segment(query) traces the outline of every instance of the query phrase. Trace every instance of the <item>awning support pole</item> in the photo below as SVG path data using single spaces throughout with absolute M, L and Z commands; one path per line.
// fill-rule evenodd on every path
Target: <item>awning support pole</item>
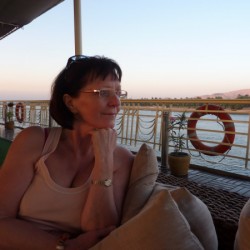
M 81 0 L 74 0 L 74 21 L 75 39 L 75 55 L 81 55 L 82 53 L 82 37 L 81 16 Z

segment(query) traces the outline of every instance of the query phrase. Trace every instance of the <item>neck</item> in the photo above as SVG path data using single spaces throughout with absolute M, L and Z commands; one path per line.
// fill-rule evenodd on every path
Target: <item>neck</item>
M 89 133 L 81 131 L 82 130 L 73 129 L 75 130 L 64 130 L 64 137 L 65 143 L 76 155 L 80 154 L 83 155 L 88 154 L 91 152 L 93 152 L 91 142 L 91 136 Z

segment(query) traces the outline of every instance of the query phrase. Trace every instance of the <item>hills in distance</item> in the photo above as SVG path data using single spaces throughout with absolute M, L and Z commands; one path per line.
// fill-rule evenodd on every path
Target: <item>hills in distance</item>
M 206 95 L 198 96 L 200 98 L 205 99 L 210 98 L 214 98 L 231 99 L 235 99 L 240 96 L 250 96 L 250 89 L 243 89 L 239 90 L 233 91 L 222 93 L 215 93 L 210 95 Z
M 221 93 L 217 93 L 206 95 L 192 96 L 194 97 L 179 98 L 181 99 L 250 99 L 250 89 L 240 89 L 242 90 L 238 90 Z M 153 97 L 149 98 L 141 98 L 142 100 L 155 99 L 155 100 L 160 99 L 164 99 L 169 100 L 174 99 L 178 99 L 178 98 L 174 98 L 166 97 L 164 98 Z M 133 99 L 132 97 L 131 99 Z

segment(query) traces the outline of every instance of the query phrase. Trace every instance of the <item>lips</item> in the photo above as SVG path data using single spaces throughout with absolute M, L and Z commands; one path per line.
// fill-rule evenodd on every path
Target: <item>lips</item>
M 117 115 L 119 111 L 119 110 L 114 109 L 110 109 L 108 110 L 107 110 L 103 112 L 102 111 L 102 115 L 111 116 L 117 116 Z

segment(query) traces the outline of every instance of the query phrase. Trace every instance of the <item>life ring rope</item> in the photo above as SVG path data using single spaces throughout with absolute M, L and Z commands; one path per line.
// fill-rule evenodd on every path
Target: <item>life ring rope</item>
M 16 120 L 20 123 L 22 123 L 24 120 L 24 115 L 25 111 L 23 103 L 20 102 L 16 104 L 15 112 Z
M 193 146 L 202 153 L 206 155 L 213 156 L 218 155 L 214 153 L 218 153 L 222 154 L 230 150 L 233 144 L 235 136 L 235 127 L 233 122 L 229 114 L 224 111 L 224 109 L 219 106 L 210 104 L 212 105 L 204 105 L 200 107 L 195 111 L 191 114 L 188 120 L 187 132 L 188 138 Z M 223 123 L 225 135 L 222 141 L 217 143 L 218 145 L 214 146 L 210 146 L 206 145 L 198 138 L 196 130 L 196 125 L 201 116 L 208 115 L 206 114 L 211 114 L 217 116 L 217 118 Z

